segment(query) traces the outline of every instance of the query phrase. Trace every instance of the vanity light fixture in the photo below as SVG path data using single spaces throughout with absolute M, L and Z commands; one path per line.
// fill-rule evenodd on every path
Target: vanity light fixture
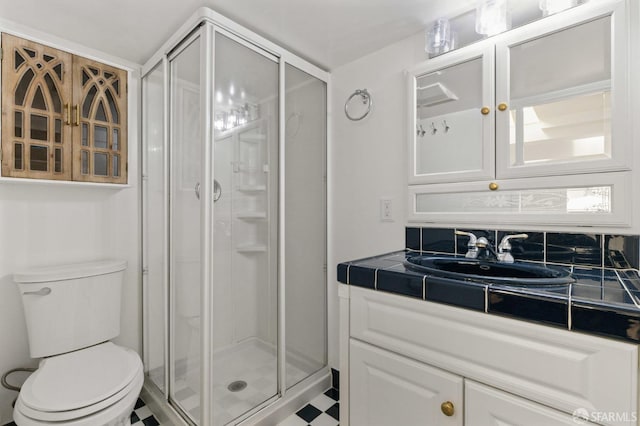
M 576 6 L 577 6 L 579 0 L 540 0 L 539 7 L 542 11 L 544 16 L 548 16 Z
M 430 29 L 426 33 L 425 51 L 432 56 L 438 55 L 446 52 L 455 49 L 456 36 L 455 32 L 451 30 L 451 26 L 450 21 L 446 18 L 438 18 Z
M 476 14 L 475 27 L 476 33 L 491 36 L 505 31 L 510 29 L 509 15 L 508 10 L 508 0 L 478 0 L 476 10 Z

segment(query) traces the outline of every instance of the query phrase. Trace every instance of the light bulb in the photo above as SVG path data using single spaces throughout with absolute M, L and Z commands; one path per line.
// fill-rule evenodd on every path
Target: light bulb
M 548 16 L 573 7 L 577 5 L 578 0 L 540 0 L 539 7 L 542 11 L 544 16 Z
M 508 9 L 507 0 L 478 0 L 476 11 L 476 16 L 475 27 L 476 33 L 491 36 L 508 30 L 510 27 L 508 20 Z

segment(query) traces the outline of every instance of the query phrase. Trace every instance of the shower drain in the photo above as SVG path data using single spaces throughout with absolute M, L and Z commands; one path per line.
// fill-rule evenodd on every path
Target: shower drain
M 228 385 L 227 389 L 232 392 L 238 392 L 243 390 L 247 387 L 247 383 L 244 381 L 240 380 L 232 382 Z

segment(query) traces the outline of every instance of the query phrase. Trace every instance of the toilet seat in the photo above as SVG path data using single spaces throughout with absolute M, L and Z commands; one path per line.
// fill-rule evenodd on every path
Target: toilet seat
M 30 418 L 43 421 L 63 421 L 88 416 L 116 403 L 133 391 L 139 392 L 143 379 L 142 364 L 138 355 L 132 350 L 118 346 L 109 341 L 92 347 L 44 359 L 41 363 L 40 368 L 29 377 L 22 387 L 16 407 L 21 413 Z

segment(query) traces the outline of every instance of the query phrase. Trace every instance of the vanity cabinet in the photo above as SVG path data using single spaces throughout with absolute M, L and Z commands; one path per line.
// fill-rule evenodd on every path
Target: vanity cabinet
M 505 426 L 528 425 L 563 426 L 581 424 L 591 425 L 589 412 L 576 412 L 576 415 L 585 413 L 587 418 L 570 415 L 496 389 L 470 380 L 465 380 L 465 426 L 477 426 L 498 425 Z
M 462 424 L 462 412 L 465 426 L 493 424 L 489 419 L 498 418 L 505 423 L 558 425 L 569 424 L 574 412 L 605 414 L 596 423 L 608 425 L 629 425 L 638 408 L 638 347 L 634 345 L 549 327 L 356 287 L 341 285 L 341 363 L 340 368 L 346 378 L 340 381 L 346 395 L 341 419 L 348 419 L 350 426 L 377 424 Z M 441 404 L 448 401 L 452 403 L 454 410 L 451 417 L 442 414 Z M 399 422 L 376 423 L 375 417 L 407 419 Z M 432 421 L 414 421 L 422 416 L 431 416 Z M 607 417 L 607 413 L 619 413 Z
M 560 200 L 564 216 L 586 213 L 584 219 L 572 220 L 574 224 L 628 225 L 629 217 L 624 200 L 630 193 L 624 185 L 617 184 L 621 173 L 624 180 L 632 180 L 633 156 L 631 126 L 629 19 L 625 1 L 583 5 L 430 60 L 408 72 L 408 96 L 410 104 L 409 155 L 410 221 L 442 221 L 442 214 L 462 215 L 456 219 L 470 223 L 487 221 L 485 208 L 500 205 L 502 199 L 513 200 L 513 194 L 501 194 L 502 189 L 518 187 L 517 206 L 508 200 L 506 208 L 518 213 L 512 223 L 540 222 L 540 216 L 529 215 L 545 212 L 546 206 L 528 200 L 546 198 Z M 434 210 L 431 202 L 425 207 L 414 194 L 442 193 L 442 188 L 433 185 L 452 184 L 450 193 L 458 193 L 463 181 L 478 184 L 479 201 L 463 203 L 445 212 Z M 597 174 L 598 178 L 593 184 L 585 185 L 585 176 Z M 543 178 L 553 178 L 553 187 L 547 187 Z
M 352 339 L 350 345 L 350 372 L 351 388 L 350 411 L 350 425 L 358 426 L 421 425 L 463 425 L 463 413 L 461 409 L 463 401 L 463 378 L 447 372 Z
M 114 67 L 8 34 L 2 34 L 2 124 L 2 176 L 22 178 L 110 183 L 127 183 L 127 72 Z

